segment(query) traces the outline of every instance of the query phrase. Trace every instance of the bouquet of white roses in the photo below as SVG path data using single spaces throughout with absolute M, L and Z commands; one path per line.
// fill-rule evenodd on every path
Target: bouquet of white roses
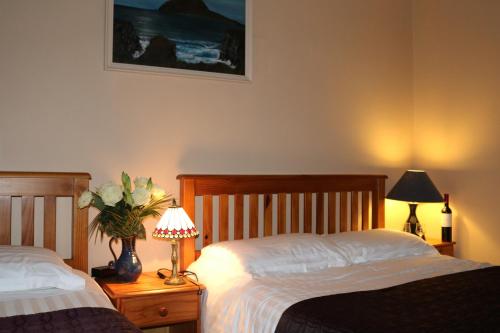
M 111 182 L 106 183 L 99 187 L 95 192 L 87 191 L 83 192 L 80 197 L 78 203 L 80 208 L 91 206 L 99 210 L 100 212 L 91 223 L 90 230 L 91 235 L 97 231 L 102 238 L 103 234 L 116 238 L 128 238 L 134 236 L 140 239 L 146 239 L 146 233 L 142 222 L 147 217 L 151 216 L 155 217 L 160 216 L 160 212 L 169 204 L 171 197 L 160 187 L 154 184 L 151 178 L 141 177 L 134 178 L 134 189 L 132 190 L 131 180 L 127 173 L 122 172 L 121 185 Z

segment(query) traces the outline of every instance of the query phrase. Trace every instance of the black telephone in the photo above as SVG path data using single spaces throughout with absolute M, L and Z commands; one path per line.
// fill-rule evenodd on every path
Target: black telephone
M 117 241 L 117 239 L 113 237 L 110 240 L 108 245 L 114 259 L 115 260 L 109 261 L 109 262 L 107 266 L 103 266 L 93 267 L 91 270 L 91 276 L 97 278 L 110 278 L 115 276 L 116 274 L 115 265 L 117 258 L 115 253 L 113 250 L 112 246 L 112 242 Z

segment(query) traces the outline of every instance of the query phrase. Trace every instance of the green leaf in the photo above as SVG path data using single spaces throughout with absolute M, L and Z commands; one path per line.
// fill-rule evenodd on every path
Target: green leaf
M 133 206 L 134 202 L 133 203 L 133 199 L 130 191 L 125 190 L 124 193 L 124 199 L 126 203 L 130 206 Z
M 122 181 L 123 187 L 125 191 L 130 193 L 131 191 L 131 180 L 128 174 L 123 171 L 122 172 Z
M 131 193 L 131 180 L 128 174 L 124 172 L 122 172 L 122 183 L 123 187 L 124 199 L 125 201 L 128 205 L 133 206 L 133 201 Z
M 106 206 L 105 205 L 101 197 L 97 194 L 93 192 L 92 193 L 93 199 L 93 203 L 92 203 L 94 207 L 101 211 L 105 209 Z
M 147 190 L 150 191 L 152 190 L 153 186 L 152 178 L 150 177 L 148 180 L 147 186 Z
M 137 234 L 137 238 L 140 239 L 146 239 L 146 232 L 145 227 L 141 224 L 139 228 L 139 232 Z

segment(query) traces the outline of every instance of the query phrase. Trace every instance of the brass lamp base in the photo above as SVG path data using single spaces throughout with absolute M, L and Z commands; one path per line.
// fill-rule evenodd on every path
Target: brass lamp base
M 171 256 L 172 266 L 172 273 L 170 278 L 165 280 L 164 284 L 169 285 L 182 285 L 186 283 L 183 277 L 179 276 L 177 272 L 177 264 L 178 256 L 177 252 L 178 244 L 177 239 L 172 239 L 171 242 L 172 252 Z
M 166 279 L 164 282 L 164 284 L 169 285 L 181 285 L 186 284 L 186 283 L 183 277 L 175 276 L 177 277 L 171 277 L 170 279 Z

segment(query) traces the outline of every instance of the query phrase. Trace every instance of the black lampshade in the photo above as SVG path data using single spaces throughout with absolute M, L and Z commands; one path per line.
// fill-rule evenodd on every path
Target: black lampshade
M 425 171 L 413 170 L 407 170 L 387 195 L 388 199 L 410 202 L 423 203 L 442 202 L 443 198 Z

